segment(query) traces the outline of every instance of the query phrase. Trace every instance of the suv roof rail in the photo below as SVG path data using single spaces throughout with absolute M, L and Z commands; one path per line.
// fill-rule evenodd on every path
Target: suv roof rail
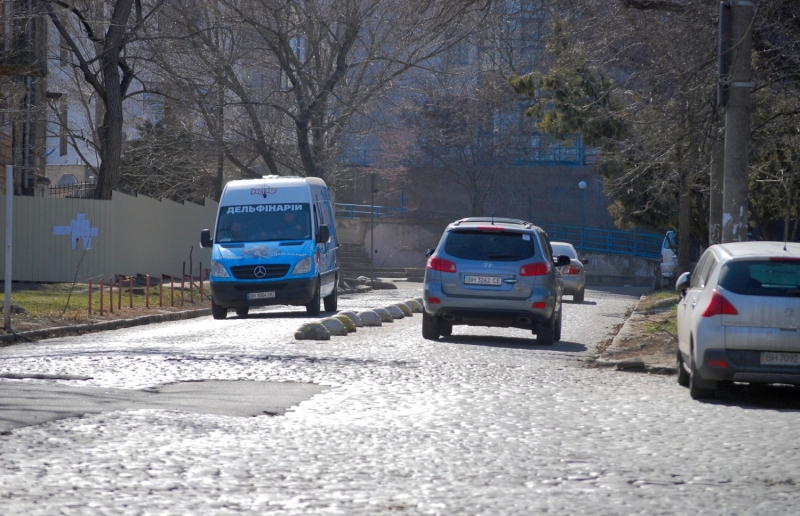
M 458 226 L 462 223 L 467 222 L 489 222 L 494 223 L 517 224 L 522 225 L 528 227 L 532 227 L 532 223 L 518 219 L 495 217 L 465 217 L 467 218 L 460 219 L 454 222 L 454 226 Z

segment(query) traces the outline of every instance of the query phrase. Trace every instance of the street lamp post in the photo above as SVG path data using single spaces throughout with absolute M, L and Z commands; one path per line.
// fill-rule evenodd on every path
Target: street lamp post
M 581 248 L 585 250 L 584 238 L 585 230 L 585 214 L 584 210 L 585 200 L 585 190 L 588 184 L 584 181 L 580 181 L 578 184 L 580 191 L 580 224 L 581 228 L 580 243 Z

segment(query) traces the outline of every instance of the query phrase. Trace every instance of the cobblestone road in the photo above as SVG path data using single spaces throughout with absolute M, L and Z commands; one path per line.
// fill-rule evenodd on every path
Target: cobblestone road
M 800 504 L 800 412 L 771 409 L 738 401 L 695 403 L 673 378 L 587 368 L 598 344 L 620 324 L 637 297 L 613 292 L 588 291 L 586 304 L 566 304 L 563 343 L 542 348 L 523 330 L 456 328 L 452 339 L 433 343 L 420 338 L 420 315 L 325 342 L 295 341 L 292 333 L 306 319 L 303 312 L 263 311 L 249 318 L 220 321 L 205 318 L 19 345 L 0 349 L 0 372 L 87 375 L 94 379 L 63 384 L 137 389 L 170 382 L 205 379 L 313 382 L 331 387 L 280 417 L 239 418 L 146 410 L 104 413 L 17 429 L 0 437 L 0 514 L 536 514 L 795 514 Z M 398 290 L 340 300 L 340 308 L 372 308 L 420 293 Z

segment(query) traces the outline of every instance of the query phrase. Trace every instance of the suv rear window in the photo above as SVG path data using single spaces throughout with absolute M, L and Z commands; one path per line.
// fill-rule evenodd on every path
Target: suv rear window
M 453 257 L 470 260 L 515 261 L 526 259 L 534 256 L 536 251 L 534 240 L 531 234 L 506 231 L 459 230 L 450 232 L 445 243 L 444 251 Z
M 800 297 L 800 262 L 794 261 L 761 261 L 736 261 L 725 264 L 721 270 L 719 284 L 726 289 L 737 294 L 759 296 L 794 297 Z

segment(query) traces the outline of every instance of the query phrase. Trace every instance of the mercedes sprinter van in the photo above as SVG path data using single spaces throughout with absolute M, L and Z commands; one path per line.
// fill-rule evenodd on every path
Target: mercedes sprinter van
M 339 274 L 338 243 L 335 230 L 334 217 L 327 186 L 321 179 L 279 176 L 266 176 L 261 179 L 228 181 L 221 196 L 213 237 L 208 229 L 201 232 L 201 247 L 212 247 L 212 260 L 209 280 L 211 288 L 212 314 L 215 319 L 225 319 L 230 308 L 240 316 L 246 316 L 251 307 L 271 305 L 304 305 L 309 315 L 319 315 L 321 299 L 326 311 L 337 310 L 337 287 Z

